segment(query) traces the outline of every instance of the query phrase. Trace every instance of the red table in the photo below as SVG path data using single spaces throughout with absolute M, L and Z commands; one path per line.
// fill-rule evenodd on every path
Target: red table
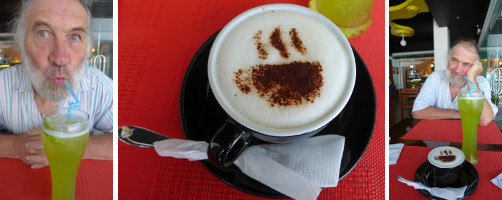
M 153 130 L 172 138 L 185 138 L 180 117 L 180 110 L 179 100 L 184 74 L 192 58 L 203 43 L 211 36 L 237 15 L 253 7 L 271 3 L 290 3 L 307 6 L 308 0 L 253 0 L 235 1 L 231 0 L 213 1 L 198 0 L 176 1 L 154 0 L 147 2 L 132 0 L 120 0 L 118 6 L 118 25 L 119 29 L 118 58 L 118 80 L 119 84 L 118 125 L 135 125 Z M 127 145 L 119 141 L 118 181 L 119 199 L 262 199 L 233 188 L 219 180 L 209 172 L 198 162 L 159 157 L 153 149 L 144 149 Z M 367 31 L 358 37 L 348 40 L 363 59 L 372 77 L 377 99 L 377 119 L 372 139 L 364 155 L 358 164 L 339 184 L 337 188 L 329 188 L 322 191 L 319 199 L 384 199 L 385 189 L 384 179 L 385 175 L 385 106 L 384 102 L 386 86 L 385 81 L 385 4 L 383 0 L 375 0 L 373 11 L 373 22 Z
M 36 199 L 50 200 L 51 196 L 51 180 L 49 167 L 45 167 L 40 169 L 31 169 L 29 165 L 24 164 L 21 160 L 17 159 L 0 158 L 0 199 L 21 199 L 25 200 Z M 89 160 L 83 160 L 80 165 L 76 183 L 75 194 L 76 200 L 85 200 L 89 199 L 98 200 L 109 200 L 113 199 L 113 161 Z
M 439 141 L 456 142 L 462 142 L 462 128 L 460 120 L 421 120 L 405 135 L 400 139 L 413 140 Z M 487 126 L 478 128 L 477 142 L 484 144 L 502 144 L 502 133 L 496 124 L 492 121 Z
M 404 146 L 396 165 L 389 165 L 389 199 L 405 199 L 409 200 L 416 199 L 427 199 L 415 189 L 406 185 L 406 184 L 400 182 L 395 178 L 398 174 L 409 180 L 414 180 L 415 172 L 421 164 L 427 160 L 427 154 L 434 148 L 426 147 Z M 478 151 L 480 158 L 480 162 L 474 165 L 479 175 L 479 183 L 476 190 L 469 199 L 500 199 L 502 196 L 502 190 L 495 186 L 489 181 L 502 172 L 502 152 Z

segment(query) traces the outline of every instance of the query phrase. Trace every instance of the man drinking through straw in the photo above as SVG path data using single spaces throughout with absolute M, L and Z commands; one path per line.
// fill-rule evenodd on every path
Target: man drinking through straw
M 13 30 L 21 52 L 23 60 L 22 64 L 0 71 L 0 126 L 4 126 L 11 133 L 7 135 L 0 135 L 0 157 L 18 158 L 33 168 L 39 168 L 49 165 L 41 141 L 42 112 L 59 107 L 68 107 L 70 102 L 75 101 L 63 82 L 67 81 L 81 102 L 81 109 L 89 114 L 90 130 L 99 130 L 91 132 L 83 159 L 100 159 L 111 160 L 113 156 L 113 140 L 112 133 L 113 115 L 112 111 L 113 99 L 113 88 L 111 79 L 98 70 L 85 65 L 86 59 L 90 53 L 91 34 L 90 27 L 91 15 L 83 0 L 27 0 L 23 4 L 20 12 L 14 23 Z M 104 134 L 98 134 L 92 132 L 104 132 Z

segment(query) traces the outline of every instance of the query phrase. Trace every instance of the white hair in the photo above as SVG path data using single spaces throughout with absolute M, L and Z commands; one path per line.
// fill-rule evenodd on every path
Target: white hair
M 22 52 L 24 49 L 24 40 L 26 33 L 26 29 L 25 25 L 26 21 L 27 9 L 29 6 L 33 1 L 34 0 L 25 0 L 23 4 L 22 2 L 21 8 L 17 15 L 14 19 L 11 24 L 12 26 L 12 31 L 14 34 L 14 40 L 17 42 L 20 49 Z M 85 10 L 86 11 L 88 24 L 87 25 L 87 32 L 86 36 L 87 44 L 85 59 L 86 58 L 91 54 L 90 49 L 92 42 L 92 37 L 91 24 L 92 16 L 90 11 L 84 0 L 77 0 L 82 6 Z
M 18 44 L 23 60 L 24 69 L 28 75 L 33 86 L 38 93 L 45 99 L 51 102 L 58 102 L 70 95 L 69 91 L 64 88 L 55 88 L 50 86 L 44 79 L 48 72 L 44 72 L 33 66 L 32 60 L 33 60 L 27 52 L 24 45 L 24 41 L 26 33 L 26 21 L 27 11 L 33 0 L 26 0 L 22 5 L 18 14 L 12 24 L 12 30 L 14 34 L 14 39 Z M 75 88 L 82 75 L 86 64 L 87 59 L 91 53 L 90 49 L 92 42 L 91 20 L 92 18 L 90 11 L 83 0 L 77 0 L 84 8 L 87 14 L 87 21 L 88 19 L 86 38 L 86 52 L 84 58 L 72 77 L 70 72 L 60 67 L 54 70 L 59 70 L 68 75 L 70 85 Z
M 454 49 L 457 47 L 462 45 L 467 48 L 474 51 L 475 54 L 476 52 L 477 60 L 480 60 L 479 51 L 479 49 L 476 41 L 470 38 L 461 38 L 454 41 L 453 45 L 448 51 L 448 60 L 451 59 L 452 54 Z

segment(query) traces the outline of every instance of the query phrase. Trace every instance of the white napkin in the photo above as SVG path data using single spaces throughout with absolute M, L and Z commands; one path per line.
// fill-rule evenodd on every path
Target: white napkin
M 166 139 L 168 140 L 154 142 L 154 147 L 157 152 L 160 156 L 167 157 L 171 157 L 183 159 L 184 158 L 192 161 L 208 159 L 207 155 L 207 151 L 208 145 L 205 141 L 195 141 L 175 139 Z
M 337 135 L 325 135 L 311 138 L 294 143 L 288 144 L 265 144 L 248 147 L 236 161 L 235 164 L 243 173 L 256 180 L 292 198 L 301 200 L 306 199 L 316 199 L 323 188 L 328 187 L 336 187 L 338 182 L 341 158 L 343 153 L 345 137 Z M 192 161 L 197 160 L 207 159 L 207 143 L 198 141 L 194 141 L 174 139 L 169 139 L 164 141 L 154 142 L 154 147 L 158 154 L 165 157 L 186 158 Z
M 458 188 L 446 188 L 432 187 L 428 187 L 424 185 L 421 183 L 415 182 L 411 182 L 411 181 L 406 183 L 406 184 L 415 188 L 416 189 L 422 189 L 426 190 L 432 195 L 441 198 L 449 200 L 456 200 L 456 199 L 464 197 L 465 189 L 466 191 L 467 186 L 465 186 Z
M 491 180 L 492 183 L 501 189 L 502 189 L 502 173 L 500 174 Z
M 394 165 L 392 164 L 396 164 L 401 152 L 404 145 L 403 143 L 399 143 L 397 144 L 389 144 L 389 164 Z

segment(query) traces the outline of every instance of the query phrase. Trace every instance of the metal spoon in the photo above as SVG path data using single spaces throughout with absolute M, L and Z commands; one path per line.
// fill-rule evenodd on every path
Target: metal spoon
M 125 143 L 130 145 L 135 146 L 146 148 L 153 148 L 153 142 L 158 141 L 169 139 L 168 137 L 147 129 L 139 127 L 126 125 L 128 126 L 123 126 L 119 127 L 118 133 L 119 139 Z

